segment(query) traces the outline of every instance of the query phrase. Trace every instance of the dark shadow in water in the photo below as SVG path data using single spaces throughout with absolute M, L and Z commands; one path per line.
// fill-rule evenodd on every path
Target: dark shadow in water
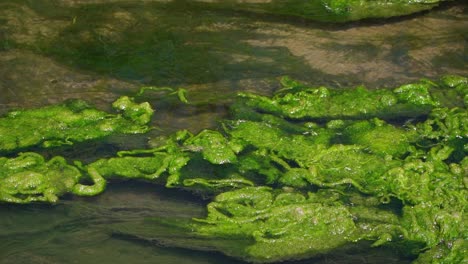
M 407 264 L 414 260 L 414 258 L 406 257 L 398 254 L 395 249 L 383 247 L 377 248 L 371 248 L 370 242 L 361 242 L 347 248 L 337 249 L 333 253 L 321 255 L 303 260 L 287 261 L 280 262 L 284 264 L 351 264 L 374 263 L 399 264 Z M 161 248 L 175 254 L 186 256 L 188 258 L 193 258 L 193 256 L 199 256 L 196 258 L 201 258 L 221 262 L 228 264 L 235 263 L 249 263 L 237 259 L 226 256 L 218 252 L 212 251 L 201 251 L 197 249 L 190 249 L 189 245 L 185 246 L 188 248 L 182 248 L 167 246 L 164 241 L 160 241 L 156 238 L 147 239 L 129 234 L 119 233 L 114 233 L 113 238 L 131 242 L 143 246 L 149 246 L 155 248 Z
M 109 232 L 108 226 L 117 223 L 130 223 L 148 217 L 166 217 L 170 216 L 185 219 L 193 217 L 201 217 L 204 212 L 204 202 L 189 193 L 176 190 L 168 190 L 162 187 L 140 182 L 122 182 L 118 184 L 111 184 L 106 192 L 101 196 L 89 198 L 64 197 L 58 205 L 43 205 L 39 204 L 23 205 L 16 205 L 0 204 L 0 226 L 0 240 L 2 244 L 0 251 L 0 263 L 73 263 L 106 263 L 215 263 L 210 256 L 196 258 L 191 262 L 192 257 L 183 255 L 179 252 L 153 247 L 146 247 L 112 238 Z
M 465 49 L 466 49 L 464 53 L 460 54 L 459 52 L 453 52 L 442 54 L 433 58 L 429 63 L 440 65 L 442 66 L 440 67 L 453 67 L 457 68 L 461 70 L 467 70 L 468 60 L 468 31 L 466 35 L 465 33 L 465 43 L 466 41 Z
M 160 248 L 164 248 L 164 250 L 171 253 L 171 254 L 184 256 L 187 260 L 196 261 L 197 259 L 207 261 L 207 263 L 211 263 L 216 264 L 220 263 L 227 264 L 245 263 L 245 262 L 233 259 L 225 256 L 220 253 L 216 252 L 207 252 L 195 250 L 180 248 L 167 247 L 155 241 L 146 240 L 135 237 L 130 235 L 122 234 L 113 234 L 113 238 L 130 242 L 145 247 Z

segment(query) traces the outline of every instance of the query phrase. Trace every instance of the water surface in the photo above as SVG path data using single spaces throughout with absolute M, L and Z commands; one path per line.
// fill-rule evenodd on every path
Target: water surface
M 239 90 L 268 94 L 278 88 L 278 79 L 285 75 L 313 84 L 345 88 L 363 84 L 371 88 L 395 86 L 423 78 L 436 78 L 444 74 L 459 74 L 468 76 L 468 5 L 460 0 L 430 11 L 402 18 L 330 25 L 294 18 L 214 8 L 208 4 L 188 4 L 184 1 L 92 1 L 0 0 L 0 115 L 14 108 L 38 107 L 72 98 L 84 99 L 107 111 L 110 103 L 121 95 L 133 95 L 141 85 L 184 87 L 189 91 L 190 105 L 183 105 L 174 98 L 151 94 L 142 99 L 151 101 L 157 111 L 152 125 L 157 128 L 147 135 L 127 137 L 113 137 L 101 143 L 93 143 L 47 151 L 45 155 L 63 155 L 71 161 L 75 158 L 89 162 L 118 150 L 145 147 L 148 137 L 166 135 L 179 129 L 199 130 L 216 127 L 219 119 L 226 116 L 229 103 Z M 205 201 L 196 196 L 176 190 L 168 190 L 148 183 L 114 182 L 104 194 L 94 198 L 67 197 L 56 205 L 0 205 L 0 263 L 240 263 L 217 254 L 168 248 L 152 243 L 113 234 L 111 226 L 115 224 L 133 224 L 146 217 L 178 217 L 187 218 L 204 216 Z M 364 251 L 344 252 L 299 263 L 409 263 L 407 259 L 386 248 Z

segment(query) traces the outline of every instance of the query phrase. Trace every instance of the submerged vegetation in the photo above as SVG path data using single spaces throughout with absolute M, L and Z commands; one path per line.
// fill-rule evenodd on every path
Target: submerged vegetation
M 213 1 L 199 1 L 202 2 L 209 2 L 210 5 L 257 12 L 296 16 L 312 20 L 326 22 L 344 22 L 372 18 L 386 18 L 406 15 L 430 9 L 447 0 L 420 0 L 416 1 L 412 0 L 323 0 L 319 1 L 315 0 L 287 0 L 257 1 L 215 0 Z
M 95 195 L 103 190 L 106 182 L 114 178 L 144 180 L 174 188 L 182 188 L 211 199 L 205 218 L 184 222 L 177 219 L 149 219 L 143 224 L 150 225 L 143 234 L 137 230 L 127 229 L 121 232 L 143 238 L 158 239 L 158 225 L 179 234 L 175 239 L 160 238 L 161 242 L 172 246 L 218 252 L 251 262 L 273 262 L 311 257 L 363 243 L 394 248 L 415 259 L 416 263 L 460 263 L 466 260 L 468 231 L 466 225 L 468 158 L 468 113 L 466 109 L 468 78 L 447 75 L 437 82 L 426 80 L 392 89 L 368 89 L 361 87 L 340 90 L 322 87 L 310 87 L 287 78 L 282 79 L 283 88 L 272 97 L 242 93 L 231 109 L 231 119 L 223 121 L 220 130 L 205 130 L 195 135 L 185 129 L 167 137 L 151 139 L 151 148 L 118 152 L 115 157 L 105 158 L 86 164 L 79 162 L 69 166 L 62 157 L 55 157 L 48 161 L 38 154 L 28 152 L 12 158 L 0 158 L 0 200 L 13 203 L 56 202 L 59 196 L 69 193 L 80 195 Z M 14 127 L 25 136 L 2 136 L 2 150 L 11 153 L 37 145 L 46 147 L 98 138 L 105 132 L 145 132 L 152 112 L 148 104 L 137 104 L 127 98 L 124 104 L 114 104 L 124 113 L 110 116 L 87 106 L 71 111 L 69 104 L 9 113 L 1 122 L 14 122 L 16 116 L 22 117 Z M 73 119 L 73 124 L 88 124 L 89 115 L 75 115 L 87 111 L 106 125 L 79 126 L 67 131 L 70 122 L 49 124 L 34 118 L 48 115 L 52 109 L 66 109 L 67 120 Z M 50 136 L 51 131 L 64 131 L 63 136 Z M 42 130 L 32 128 L 38 124 L 44 126 Z M 27 137 L 33 131 L 33 140 Z
M 89 178 L 93 181 L 94 185 L 84 185 L 79 182 L 84 176 L 77 168 L 68 164 L 64 158 L 57 156 L 46 162 L 42 156 L 36 153 L 28 152 L 26 153 L 20 153 L 18 157 L 9 159 L 2 157 L 0 159 L 0 201 L 4 202 L 15 203 L 47 202 L 54 203 L 58 201 L 58 197 L 67 193 L 71 193 L 82 196 L 92 196 L 100 193 L 105 190 L 106 182 L 97 172 L 92 169 L 88 170 L 89 174 Z
M 51 147 L 63 145 L 71 145 L 78 142 L 102 138 L 114 133 L 145 133 L 150 129 L 147 125 L 150 121 L 153 114 L 153 110 L 148 102 L 139 104 L 135 103 L 131 97 L 123 96 L 114 102 L 112 106 L 117 113 L 108 113 L 96 109 L 92 107 L 84 101 L 80 100 L 70 100 L 62 104 L 49 106 L 38 109 L 11 111 L 4 117 L 0 119 L 0 152 L 11 152 L 32 147 L 32 146 Z

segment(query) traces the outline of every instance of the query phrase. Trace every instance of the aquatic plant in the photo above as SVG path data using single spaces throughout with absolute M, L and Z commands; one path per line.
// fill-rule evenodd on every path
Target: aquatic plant
M 218 1 L 210 1 L 210 5 L 216 3 L 215 5 L 258 12 L 296 16 L 312 20 L 326 22 L 345 22 L 371 18 L 386 18 L 406 15 L 430 9 L 435 7 L 445 0 L 367 0 L 310 0 L 306 1 L 302 0 L 281 0 L 265 1 L 261 2 L 257 1 L 232 1 L 220 0 Z
M 450 94 L 451 99 L 463 102 L 467 85 L 465 77 L 449 83 L 446 78 L 439 83 L 424 81 L 390 90 L 369 90 L 361 88 L 340 91 L 326 88 L 313 88 L 285 79 L 286 89 L 280 91 L 272 98 L 243 93 L 233 111 L 235 118 L 224 122 L 224 131 L 205 130 L 196 135 L 184 131 L 156 142 L 157 148 L 123 152 L 121 157 L 98 161 L 89 165 L 105 175 L 132 178 L 139 174 L 144 179 L 205 194 L 215 194 L 215 198 L 208 205 L 206 218 L 185 222 L 156 219 L 146 221 L 143 225 L 163 226 L 179 235 L 175 238 L 160 236 L 159 228 L 145 227 L 126 228 L 123 232 L 145 238 L 156 239 L 167 245 L 210 251 L 214 250 L 246 261 L 263 263 L 310 257 L 353 246 L 360 242 L 370 241 L 373 246 L 391 246 L 413 256 L 422 255 L 415 261 L 421 263 L 430 258 L 437 263 L 460 263 L 466 254 L 466 190 L 468 121 L 466 107 L 442 107 L 441 90 L 455 88 L 456 93 Z M 378 118 L 405 118 L 415 116 L 420 118 L 399 126 Z M 123 169 L 114 168 L 131 161 L 132 169 L 138 168 L 138 173 L 122 174 Z M 160 165 L 144 173 L 146 162 Z M 383 103 L 375 98 L 391 98 L 392 104 Z M 326 89 L 326 96 L 315 95 Z M 300 111 L 288 111 L 292 105 Z M 285 117 L 301 121 L 289 121 Z M 292 113 L 304 113 L 297 116 Z
M 176 173 L 164 176 L 172 180 L 170 185 L 205 192 L 218 193 L 208 206 L 206 219 L 194 219 L 191 223 L 168 220 L 154 219 L 143 222 L 144 227 L 126 228 L 124 232 L 142 238 L 150 238 L 171 246 L 222 252 L 227 255 L 248 261 L 261 263 L 306 258 L 353 246 L 360 241 L 370 241 L 373 246 L 391 246 L 417 258 L 415 263 L 424 263 L 429 259 L 435 263 L 459 263 L 465 260 L 467 231 L 465 224 L 467 203 L 466 176 L 468 171 L 466 153 L 468 133 L 466 108 L 444 108 L 430 90 L 455 88 L 444 81 L 438 84 L 424 81 L 417 84 L 403 86 L 393 90 L 367 90 L 363 93 L 362 88 L 343 91 L 334 90 L 321 97 L 317 95 L 311 103 L 302 97 L 324 89 L 311 89 L 297 83 L 271 98 L 254 95 L 240 95 L 255 104 L 242 104 L 235 109 L 237 119 L 224 122 L 224 138 L 216 131 L 204 131 L 197 136 L 190 135 L 171 141 L 188 158 Z M 403 106 L 387 109 L 393 114 L 392 118 L 429 114 L 417 121 L 410 121 L 401 127 L 375 117 L 390 117 L 373 104 L 354 104 L 354 109 L 347 100 L 367 100 L 379 96 L 389 96 L 397 107 L 401 98 Z M 303 101 L 311 104 L 299 104 L 307 115 L 299 115 L 301 122 L 278 121 L 277 117 L 291 117 L 288 104 L 283 104 L 285 96 L 294 102 Z M 180 235 L 172 238 L 161 235 L 159 229 L 150 226 L 162 226 Z M 459 78 L 456 86 L 459 91 L 466 90 L 466 78 Z M 312 104 L 330 106 L 331 114 L 319 107 L 309 107 Z M 465 94 L 457 92 L 452 99 L 464 101 Z M 368 111 L 355 111 L 365 106 L 369 106 Z M 206 167 L 222 167 L 222 172 Z M 418 112 L 401 111 L 407 107 Z
M 46 202 L 53 203 L 57 202 L 59 197 L 65 194 L 70 193 L 81 196 L 94 196 L 104 191 L 107 182 L 92 168 L 88 169 L 86 175 L 79 171 L 75 166 L 69 165 L 63 157 L 57 156 L 47 161 L 39 154 L 30 152 L 20 153 L 17 157 L 11 158 L 0 157 L 0 202 L 17 203 Z M 91 185 L 83 184 L 86 180 L 94 183 Z
M 381 118 L 412 117 L 427 115 L 432 108 L 439 106 L 440 102 L 438 99 L 433 97 L 438 94 L 437 89 L 447 89 L 449 85 L 442 81 L 436 84 L 427 80 L 422 80 L 418 83 L 407 84 L 394 89 L 376 89 L 370 90 L 362 86 L 351 89 L 331 89 L 324 87 L 307 87 L 287 78 L 283 78 L 282 83 L 284 88 L 278 92 L 271 98 L 248 93 L 240 93 L 241 97 L 245 98 L 245 103 L 248 108 L 252 108 L 258 111 L 274 114 L 284 118 L 313 120 L 318 119 L 365 119 L 375 117 Z
M 412 0 L 393 0 L 389 1 L 385 0 L 364 0 L 366 1 L 358 0 L 323 0 L 321 1 L 328 11 L 332 13 L 338 17 L 338 20 L 357 20 L 367 18 L 385 18 L 405 15 L 433 8 L 444 1 L 434 0 L 420 0 L 416 1 Z
M 104 188 L 105 179 L 137 179 L 188 190 L 212 199 L 207 206 L 207 217 L 186 222 L 175 219 L 149 219 L 133 227 L 115 228 L 117 232 L 158 241 L 171 246 L 218 252 L 247 261 L 263 263 L 306 258 L 361 245 L 394 247 L 415 259 L 415 263 L 460 263 L 465 260 L 468 234 L 466 227 L 468 157 L 468 114 L 466 107 L 467 78 L 447 75 L 438 82 L 425 80 L 393 89 L 367 89 L 362 87 L 341 90 L 322 87 L 312 88 L 289 79 L 282 80 L 284 88 L 271 97 L 242 93 L 232 110 L 232 119 L 223 121 L 221 130 L 204 130 L 197 134 L 183 130 L 167 137 L 152 139 L 152 148 L 122 151 L 114 157 L 101 159 L 87 164 L 76 162 L 76 167 L 68 165 L 59 156 L 46 163 L 36 153 L 21 154 L 19 158 L 0 158 L 0 164 L 6 168 L 0 178 L 0 195 L 6 202 L 56 201 L 58 196 L 66 193 L 95 194 Z M 88 192 L 79 181 L 84 171 L 98 184 Z M 46 165 L 59 163 L 60 171 L 69 172 L 62 182 L 55 172 L 57 166 Z M 161 227 L 171 234 L 179 234 L 175 237 L 161 235 Z
M 123 96 L 115 101 L 112 106 L 117 113 L 109 113 L 95 109 L 83 100 L 70 100 L 62 104 L 47 106 L 36 109 L 29 109 L 13 111 L 9 112 L 5 117 L 0 118 L 0 152 L 12 152 L 32 147 L 32 146 L 51 147 L 63 145 L 71 145 L 77 142 L 80 142 L 103 138 L 112 134 L 121 133 L 143 133 L 149 131 L 149 127 L 146 125 L 150 122 L 153 112 L 151 106 L 147 102 L 139 104 L 135 103 L 133 99 L 126 96 Z

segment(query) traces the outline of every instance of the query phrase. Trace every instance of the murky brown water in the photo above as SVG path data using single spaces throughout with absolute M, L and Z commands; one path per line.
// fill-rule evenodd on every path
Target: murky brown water
M 227 106 L 237 91 L 251 91 L 267 94 L 278 88 L 278 78 L 287 75 L 312 84 L 345 87 L 363 84 L 369 87 L 393 86 L 423 78 L 435 78 L 444 74 L 468 75 L 468 4 L 457 1 L 428 12 L 397 19 L 330 25 L 292 18 L 214 8 L 209 5 L 188 5 L 181 1 L 16 1 L 0 0 L 0 115 L 13 108 L 34 107 L 60 102 L 68 98 L 81 98 L 96 104 L 99 108 L 108 109 L 110 103 L 121 94 L 134 94 L 140 85 L 186 87 L 192 105 L 184 106 L 171 98 L 159 98 L 157 94 L 147 97 L 157 110 L 153 125 L 159 127 L 148 135 L 133 138 L 117 137 L 96 148 L 130 148 L 144 145 L 146 137 L 167 134 L 179 129 L 199 130 L 216 126 L 218 119 L 225 116 Z M 204 202 L 188 194 L 140 183 L 114 183 L 104 195 L 89 199 L 69 198 L 55 206 L 26 206 L 0 205 L 0 263 L 220 263 L 238 263 L 218 255 L 158 247 L 149 243 L 118 238 L 111 235 L 107 227 L 113 223 L 130 223 L 148 216 L 171 216 L 192 217 L 204 214 Z M 377 251 L 327 257 L 303 263 L 401 263 L 407 263 L 402 258 L 387 252 Z M 87 156 L 98 151 L 92 146 L 84 146 L 80 149 L 56 150 L 49 154 L 63 154 L 71 159 Z

